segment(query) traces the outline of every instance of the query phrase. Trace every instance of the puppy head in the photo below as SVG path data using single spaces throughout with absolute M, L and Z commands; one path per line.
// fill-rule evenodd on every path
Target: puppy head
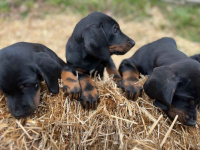
M 176 67 L 170 66 L 171 67 L 163 66 L 154 69 L 152 74 L 145 83 L 144 85 L 144 89 L 148 96 L 154 99 L 155 99 L 154 104 L 155 106 L 159 107 L 168 115 L 170 119 L 174 119 L 176 115 L 179 115 L 178 120 L 182 123 L 189 126 L 192 126 L 196 124 L 197 116 L 197 109 L 200 98 L 198 94 L 198 88 L 197 84 L 199 84 L 200 86 L 200 82 L 198 83 L 196 84 L 192 77 L 191 76 L 191 71 L 193 70 L 188 71 L 187 67 L 184 69 L 177 66 Z M 200 69 L 198 72 L 199 76 L 200 74 Z
M 8 65 L 3 65 L 0 75 L 0 86 L 6 98 L 8 108 L 12 115 L 17 118 L 25 117 L 33 113 L 36 109 L 39 103 L 40 97 L 40 81 L 39 77 L 30 66 L 26 66 L 18 64 L 14 64 L 14 66 Z
M 60 70 L 55 62 L 45 54 L 41 53 L 39 53 L 34 56 L 34 60 L 31 63 L 27 61 L 24 62 L 23 59 L 17 59 L 19 58 L 14 59 L 15 63 L 8 62 L 4 63 L 1 63 L 0 80 L 0 88 L 3 92 L 5 96 L 7 101 L 7 105 L 11 113 L 15 118 L 19 118 L 28 116 L 32 114 L 37 108 L 39 103 L 40 97 L 40 81 L 44 79 L 45 80 L 47 85 L 50 92 L 54 93 L 58 93 L 59 89 L 58 82 L 58 75 Z
M 96 57 L 97 58 L 105 60 L 109 60 L 111 54 L 117 54 L 121 55 L 124 54 L 130 50 L 135 44 L 135 42 L 121 31 L 120 28 L 119 24 L 112 18 L 102 13 L 98 12 L 94 12 L 89 15 L 85 18 L 80 21 L 79 25 L 84 23 L 85 28 L 84 28 L 82 33 L 82 37 L 84 41 L 85 49 L 86 52 Z

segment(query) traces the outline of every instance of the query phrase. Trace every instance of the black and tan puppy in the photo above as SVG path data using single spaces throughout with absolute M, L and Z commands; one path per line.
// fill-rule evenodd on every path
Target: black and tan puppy
M 66 48 L 66 53 L 67 65 L 62 73 L 62 77 L 64 87 L 69 95 L 73 97 L 80 98 L 82 103 L 84 107 L 89 108 L 95 108 L 98 97 L 98 94 L 91 77 L 90 76 L 91 71 L 93 72 L 97 71 L 102 77 L 104 68 L 105 66 L 109 74 L 114 74 L 114 79 L 120 83 L 121 78 L 110 56 L 113 54 L 123 55 L 132 48 L 135 44 L 135 42 L 124 34 L 120 29 L 119 24 L 112 18 L 102 13 L 99 12 L 95 12 L 90 14 L 86 17 L 79 21 L 67 43 Z M 79 71 L 79 77 L 78 80 L 75 76 L 75 71 Z M 80 96 L 80 92 L 82 93 Z
M 0 89 L 6 97 L 7 101 L 7 105 L 10 111 L 14 117 L 18 118 L 25 117 L 31 114 L 36 110 L 39 103 L 40 97 L 40 81 L 44 79 L 50 92 L 55 94 L 59 92 L 58 78 L 61 76 L 61 69 L 67 64 L 63 61 L 51 50 L 43 45 L 39 44 L 20 42 L 7 47 L 0 50 Z
M 144 85 L 144 90 L 149 97 L 155 99 L 154 104 L 155 106 L 160 107 L 172 120 L 177 114 L 179 121 L 186 125 L 192 126 L 196 124 L 197 114 L 197 110 L 200 100 L 200 64 L 196 61 L 191 59 L 186 55 L 177 49 L 176 43 L 174 39 L 166 37 L 146 45 L 137 50 L 135 54 L 130 58 L 123 61 L 120 66 L 119 70 L 124 79 L 123 83 L 123 88 L 127 93 L 127 97 L 132 99 L 136 99 L 140 92 L 142 85 L 134 84 L 138 81 L 139 77 L 139 73 L 150 76 L 147 80 Z

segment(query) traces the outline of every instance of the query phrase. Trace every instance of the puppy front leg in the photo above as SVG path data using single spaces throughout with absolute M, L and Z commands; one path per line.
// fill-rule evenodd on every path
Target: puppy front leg
M 116 83 L 118 87 L 121 87 L 121 84 L 122 78 L 120 74 L 116 68 L 116 67 L 111 57 L 110 59 L 106 64 L 106 69 L 109 75 L 110 75 L 114 74 L 113 79 Z
M 63 83 L 63 88 L 66 92 L 68 97 L 69 95 L 70 99 L 76 98 L 74 99 L 79 99 L 81 94 L 81 88 L 79 82 L 80 81 L 76 78 L 75 73 L 75 71 L 74 71 L 70 68 L 66 66 L 63 70 L 61 74 L 61 78 Z
M 94 82 L 93 82 L 91 77 L 87 74 L 79 74 L 79 79 L 82 91 L 81 96 L 81 102 L 83 107 L 87 109 L 91 109 L 89 108 L 95 109 L 97 106 L 98 97 L 99 97 L 97 90 L 94 85 Z
M 119 70 L 119 71 L 123 78 L 122 85 L 121 84 L 122 89 L 125 93 L 125 95 L 127 98 L 135 101 L 141 94 L 143 89 L 142 84 L 138 82 L 139 80 L 139 72 L 136 67 L 131 61 L 130 59 L 125 59 L 125 61 L 124 59 L 120 65 Z

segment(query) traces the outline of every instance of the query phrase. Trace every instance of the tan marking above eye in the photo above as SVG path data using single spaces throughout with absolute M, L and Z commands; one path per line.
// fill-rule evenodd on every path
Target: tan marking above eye
M 195 103 L 195 101 L 194 100 L 190 100 L 190 104 L 194 105 Z
M 23 89 L 24 87 L 25 86 L 21 85 L 20 84 L 19 89 Z
M 123 79 L 126 79 L 130 77 L 136 77 L 134 78 L 139 79 L 139 72 L 137 71 L 127 71 L 123 72 Z

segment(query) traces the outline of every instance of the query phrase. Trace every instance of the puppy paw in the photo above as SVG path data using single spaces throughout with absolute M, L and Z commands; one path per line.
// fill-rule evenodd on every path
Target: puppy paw
M 126 98 L 134 101 L 137 100 L 138 97 L 141 96 L 143 89 L 142 83 L 139 82 L 126 79 L 124 80 L 122 80 L 121 87 L 122 89 L 125 93 Z
M 87 109 L 96 109 L 99 98 L 98 98 L 99 96 L 96 88 L 95 87 L 91 77 L 87 75 L 84 75 L 80 80 L 81 90 L 82 88 L 81 98 L 81 102 L 83 107 Z
M 61 76 L 63 83 L 63 88 L 66 92 L 66 95 L 71 99 L 79 99 L 81 94 L 81 87 L 79 83 L 79 80 L 72 74 L 74 73 L 63 71 L 61 75 Z
M 120 78 L 113 78 L 113 81 L 118 85 L 116 86 L 120 88 L 121 87 L 122 79 Z
M 99 95 L 98 94 L 96 88 L 92 89 L 94 90 L 88 91 L 82 91 L 81 97 L 81 101 L 83 108 L 88 109 L 88 110 L 91 109 L 95 109 L 97 108 L 98 100 Z

